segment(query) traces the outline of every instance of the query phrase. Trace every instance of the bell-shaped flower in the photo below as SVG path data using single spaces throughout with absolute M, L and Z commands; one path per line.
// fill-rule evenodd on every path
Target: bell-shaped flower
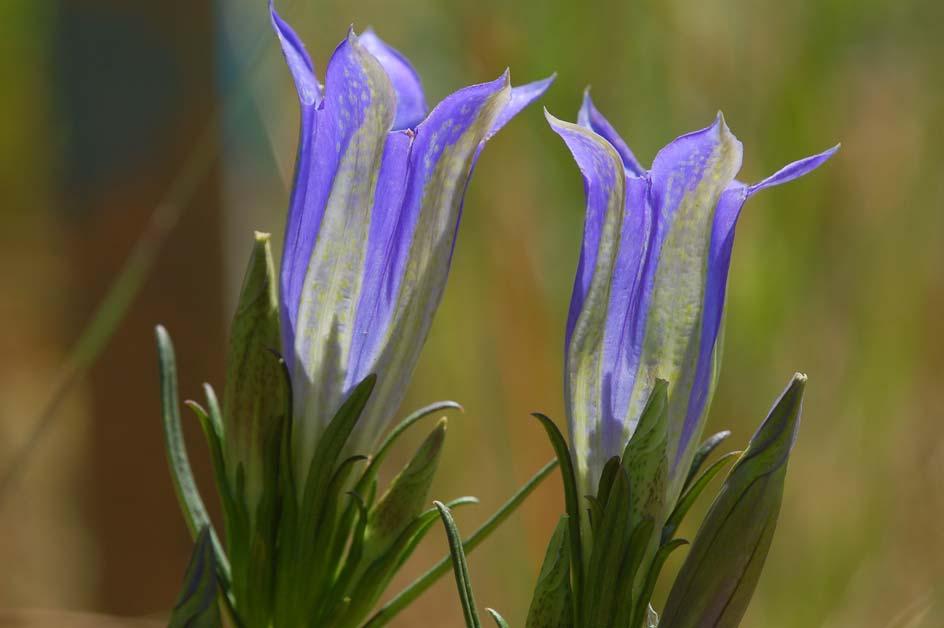
M 293 385 L 294 414 L 293 437 L 297 467 L 304 470 L 322 431 L 353 387 L 370 374 L 377 374 L 377 384 L 348 447 L 353 451 L 367 454 L 399 406 L 444 290 L 466 189 L 483 144 L 516 114 L 545 91 L 552 78 L 512 89 L 507 71 L 496 80 L 455 91 L 429 112 L 420 79 L 409 62 L 370 31 L 358 36 L 351 31 L 328 62 L 323 86 L 299 38 L 273 10 L 272 20 L 296 86 L 301 107 L 301 130 L 281 266 L 280 298 L 283 349 Z
M 572 447 L 582 494 L 596 494 L 596 486 L 606 460 L 622 452 L 658 379 L 669 381 L 668 434 L 668 504 L 677 498 L 701 434 L 719 369 L 726 286 L 737 220 L 744 203 L 757 191 L 796 179 L 824 163 L 837 148 L 794 162 L 758 183 L 748 185 L 734 179 L 741 166 L 742 146 L 719 115 L 710 127 L 679 137 L 657 153 L 650 170 L 644 169 L 624 142 L 586 96 L 576 125 L 548 117 L 550 124 L 566 143 L 583 174 L 587 203 L 583 240 L 566 329 L 565 390 Z

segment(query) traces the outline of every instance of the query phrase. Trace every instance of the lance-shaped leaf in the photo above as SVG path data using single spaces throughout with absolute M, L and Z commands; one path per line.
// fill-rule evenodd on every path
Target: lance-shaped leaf
M 424 441 L 409 462 L 393 480 L 385 493 L 371 510 L 367 524 L 364 553 L 366 558 L 372 559 L 384 552 L 422 510 L 427 501 L 430 486 L 437 468 L 446 432 L 446 419 L 442 418 L 436 427 Z
M 834 153 L 835 149 L 793 163 L 755 185 L 748 185 L 734 180 L 741 163 L 742 147 L 720 116 L 707 128 L 681 136 L 659 151 L 649 169 L 643 168 L 621 138 L 594 106 L 587 94 L 576 126 L 549 117 L 551 126 L 567 144 L 583 176 L 586 195 L 584 233 L 566 331 L 565 356 L 566 400 L 576 467 L 583 494 L 592 494 L 607 460 L 619 453 L 634 431 L 658 378 L 669 381 L 667 503 L 674 503 L 682 489 L 695 454 L 720 365 L 719 346 L 727 280 L 737 219 L 746 200 L 759 190 L 790 181 L 815 169 Z
M 569 564 L 569 549 L 567 515 L 562 515 L 548 545 L 532 598 L 526 622 L 526 628 L 570 628 L 573 624 L 573 614 Z
M 664 628 L 700 628 L 706 626 L 729 628 L 738 626 L 754 591 L 770 546 L 781 504 L 788 458 L 798 429 L 806 376 L 796 374 L 732 470 L 701 526 L 690 551 L 672 587 L 660 625 Z
M 668 464 L 667 457 L 667 432 L 668 384 L 663 380 L 657 380 L 636 430 L 627 444 L 622 457 L 622 465 L 626 470 L 630 481 L 631 513 L 630 523 L 634 528 L 645 517 L 652 517 L 657 529 L 661 526 L 665 514 Z
M 379 377 L 376 390 L 347 449 L 355 453 L 369 453 L 399 405 L 442 296 L 454 245 L 464 195 L 475 163 L 486 140 L 548 87 L 550 79 L 512 89 L 507 72 L 496 80 L 456 91 L 428 112 L 418 73 L 404 57 L 371 32 L 358 36 L 351 32 L 329 60 L 323 87 L 296 33 L 272 10 L 272 21 L 298 92 L 301 110 L 301 130 L 282 259 L 280 290 L 284 352 L 292 373 L 295 407 L 297 468 L 303 471 L 329 418 L 356 383 L 372 372 Z
M 453 569 L 464 617 L 467 628 L 482 628 L 476 606 L 461 537 L 448 507 L 438 501 L 433 503 L 439 511 L 446 533 L 453 565 Z
M 248 512 L 251 522 L 255 522 L 258 507 L 264 492 L 274 492 L 278 458 L 281 426 L 285 419 L 286 401 L 284 397 L 283 372 L 275 353 L 280 347 L 277 283 L 268 234 L 257 232 L 230 331 L 222 415 L 223 455 L 230 487 L 235 487 L 237 475 L 241 471 L 243 494 L 237 496 Z
M 169 628 L 218 628 L 222 625 L 220 611 L 217 601 L 219 589 L 217 582 L 213 545 L 209 528 L 205 527 L 198 533 L 192 555 L 185 574 L 182 588 L 168 624 Z
M 192 537 L 196 540 L 198 535 L 203 529 L 207 529 L 214 552 L 215 561 L 224 579 L 223 585 L 228 587 L 230 567 L 227 558 L 216 534 L 193 475 L 186 448 L 180 414 L 175 352 L 170 336 L 164 327 L 158 325 L 155 331 L 157 340 L 160 372 L 162 414 L 166 451 L 172 479 L 179 504 Z

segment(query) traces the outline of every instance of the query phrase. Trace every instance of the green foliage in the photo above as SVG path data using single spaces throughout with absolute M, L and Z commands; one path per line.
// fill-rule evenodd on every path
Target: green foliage
M 226 551 L 219 542 L 193 478 L 185 446 L 178 404 L 174 350 L 165 329 L 156 330 L 160 357 L 164 427 L 172 477 L 187 524 L 194 533 L 200 552 L 211 551 L 212 561 L 194 559 L 188 579 L 219 592 L 231 624 L 248 628 L 272 626 L 362 626 L 391 580 L 440 517 L 437 508 L 423 509 L 445 438 L 445 420 L 441 420 L 378 499 L 377 475 L 380 463 L 400 436 L 421 419 L 443 410 L 461 408 L 453 402 L 439 402 L 415 412 L 394 428 L 372 458 L 361 455 L 340 457 L 369 400 L 376 378 L 370 375 L 351 392 L 323 433 L 303 479 L 294 476 L 292 431 L 286 417 L 290 416 L 291 396 L 283 362 L 267 351 L 265 357 L 281 376 L 265 385 L 269 389 L 277 388 L 267 414 L 270 425 L 258 430 L 257 455 L 240 458 L 227 445 L 227 431 L 242 427 L 223 414 L 212 387 L 205 385 L 206 406 L 188 400 L 207 440 L 226 528 Z M 554 467 L 547 465 L 464 543 L 469 552 L 491 534 Z M 383 625 L 446 571 L 435 568 L 374 615 L 370 624 Z M 261 494 L 247 492 L 247 477 L 260 477 Z M 474 498 L 464 497 L 448 502 L 450 508 L 478 502 Z M 194 621 L 192 600 L 181 607 L 190 614 L 182 621 Z M 206 565 L 217 574 L 207 581 Z M 185 591 L 197 591 L 195 584 Z
M 752 439 L 747 449 L 735 465 L 699 529 L 692 547 L 672 587 L 661 623 L 664 628 L 695 628 L 707 625 L 728 628 L 738 627 L 755 588 L 770 546 L 780 509 L 788 458 L 796 437 L 806 376 L 797 374 Z
M 457 529 L 450 510 L 443 504 L 435 501 L 435 506 L 439 512 L 445 529 L 457 587 L 465 621 L 468 628 L 482 628 L 477 612 L 469 574 L 461 537 Z
M 205 527 L 198 533 L 192 556 L 185 574 L 182 589 L 168 624 L 168 628 L 218 628 L 222 625 L 218 601 L 219 588 L 217 584 L 213 545 L 209 528 Z
M 746 608 L 769 545 L 779 509 L 787 458 L 794 439 L 805 378 L 798 375 L 737 461 L 701 527 L 691 551 L 674 584 L 665 616 L 660 623 L 650 601 L 668 556 L 689 542 L 674 537 L 683 519 L 708 486 L 740 452 L 727 453 L 701 471 L 708 458 L 729 434 L 724 431 L 709 438 L 697 451 L 690 466 L 682 495 L 675 503 L 668 503 L 666 429 L 668 400 L 666 383 L 659 380 L 621 457 L 612 457 L 603 467 L 596 495 L 588 496 L 585 514 L 574 507 L 575 487 L 566 470 L 573 470 L 570 451 L 552 420 L 537 414 L 559 459 L 564 478 L 565 515 L 561 519 L 549 544 L 528 612 L 527 628 L 654 628 L 695 628 L 703 626 L 736 626 Z M 583 517 L 584 524 L 573 525 L 573 519 Z M 584 533 L 575 544 L 572 535 Z M 586 555 L 586 564 L 574 558 Z
M 562 515 L 549 543 L 533 595 L 526 622 L 526 628 L 568 628 L 573 625 L 571 584 L 570 583 L 568 526 L 567 515 Z

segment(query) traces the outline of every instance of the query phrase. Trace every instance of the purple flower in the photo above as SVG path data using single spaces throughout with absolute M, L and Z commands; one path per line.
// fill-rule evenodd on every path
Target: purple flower
M 469 177 L 485 142 L 548 87 L 552 78 L 512 89 L 507 71 L 495 81 L 460 89 L 429 111 L 418 75 L 408 61 L 369 30 L 358 37 L 352 30 L 331 56 L 322 86 L 299 38 L 272 9 L 271 18 L 296 85 L 301 107 L 300 138 L 281 266 L 280 298 L 283 349 L 293 382 L 295 455 L 299 469 L 304 469 L 323 428 L 355 385 L 370 373 L 378 374 L 377 384 L 350 444 L 356 452 L 371 448 L 400 403 L 443 292 Z
M 668 435 L 669 499 L 674 500 L 680 490 L 703 427 L 719 369 L 726 285 L 737 219 L 745 202 L 756 192 L 798 178 L 824 163 L 837 148 L 794 162 L 753 186 L 734 179 L 741 166 L 742 146 L 727 127 L 721 114 L 710 127 L 677 138 L 657 154 L 650 169 L 644 169 L 619 135 L 593 105 L 587 93 L 576 125 L 547 116 L 552 127 L 566 142 L 584 177 L 587 202 L 584 234 L 566 331 L 565 389 L 571 440 L 582 490 L 593 495 L 605 461 L 623 451 L 657 378 L 669 381 Z

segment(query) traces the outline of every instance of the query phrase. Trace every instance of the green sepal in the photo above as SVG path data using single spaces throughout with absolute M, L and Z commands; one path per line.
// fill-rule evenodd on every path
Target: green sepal
M 585 589 L 584 582 L 585 570 L 580 506 L 577 490 L 577 483 L 573 463 L 568 446 L 556 424 L 548 417 L 540 413 L 532 413 L 534 417 L 540 421 L 546 432 L 554 450 L 560 467 L 565 501 L 565 510 L 568 516 L 571 573 L 573 582 L 573 601 L 575 618 L 583 618 Z
M 227 473 L 232 486 L 241 467 L 243 478 L 243 492 L 236 498 L 244 503 L 250 517 L 250 525 L 254 527 L 262 495 L 276 493 L 275 481 L 279 463 L 278 436 L 286 419 L 282 369 L 274 352 L 280 347 L 280 318 L 277 291 L 278 284 L 268 234 L 256 232 L 253 247 L 244 277 L 229 335 L 222 413 L 223 447 Z M 260 523 L 266 530 L 274 525 L 270 520 Z
M 629 625 L 634 605 L 642 601 L 647 602 L 649 596 L 637 593 L 634 598 L 634 591 L 643 590 L 644 584 L 637 576 L 641 573 L 640 569 L 650 550 L 655 523 L 651 517 L 645 517 L 634 529 L 622 565 L 619 576 L 619 586 L 617 590 L 614 608 L 615 622 L 611 625 L 622 628 Z
M 806 376 L 796 374 L 731 471 L 701 526 L 670 592 L 660 628 L 694 628 L 704 626 L 731 628 L 738 626 L 753 594 L 771 543 L 781 504 L 788 459 L 798 428 Z
M 568 526 L 567 515 L 562 515 L 549 542 L 532 598 L 526 622 L 526 628 L 570 628 L 573 624 L 572 598 L 570 580 Z
M 695 481 L 690 486 L 682 495 L 663 527 L 661 543 L 666 543 L 673 538 L 683 519 L 697 499 L 711 481 L 728 463 L 742 453 L 738 451 L 726 453 L 714 463 Z
M 632 495 L 630 525 L 635 526 L 646 517 L 650 517 L 659 524 L 664 515 L 668 473 L 668 382 L 657 379 L 655 384 L 635 430 L 625 447 L 622 458 L 622 465 L 626 470 L 630 484 L 629 488 Z
M 718 446 L 731 435 L 730 431 L 724 430 L 713 435 L 704 441 L 695 452 L 689 471 L 683 486 L 683 492 L 695 479 L 702 465 L 705 461 Z
M 184 438 L 179 407 L 175 353 L 169 334 L 162 326 L 157 326 L 156 334 L 159 358 L 162 415 L 166 449 L 172 480 L 184 518 L 194 541 L 202 529 L 207 529 L 214 552 L 214 561 L 221 574 L 224 590 L 228 591 L 230 579 L 229 562 L 214 529 L 195 481 L 189 461 Z
M 477 611 L 461 537 L 458 531 L 449 508 L 435 500 L 434 505 L 438 511 L 446 532 L 458 592 L 467 628 L 482 628 Z
M 365 559 L 371 560 L 383 553 L 409 524 L 422 510 L 427 501 L 429 490 L 439 462 L 446 433 L 446 419 L 442 418 L 419 447 L 412 458 L 391 482 L 387 490 L 370 510 L 364 546 Z
M 619 468 L 616 474 L 598 530 L 594 531 L 592 547 L 587 572 L 586 593 L 582 626 L 602 626 L 607 624 L 613 613 L 620 571 L 626 556 L 631 534 L 630 515 L 630 479 L 625 468 Z
M 222 624 L 218 601 L 220 592 L 217 580 L 213 544 L 209 528 L 204 527 L 198 532 L 194 548 L 184 578 L 183 586 L 168 623 L 168 628 L 220 628 Z

